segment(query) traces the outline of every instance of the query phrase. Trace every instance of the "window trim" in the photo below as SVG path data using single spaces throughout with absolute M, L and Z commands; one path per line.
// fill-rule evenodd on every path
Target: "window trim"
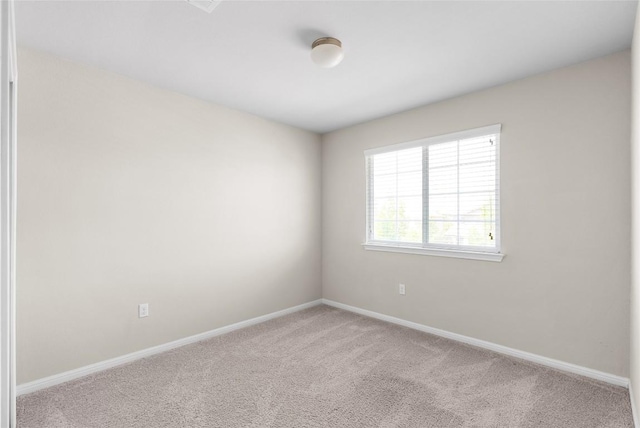
M 364 249 L 368 250 L 406 253 L 459 258 L 501 262 L 504 256 L 501 251 L 501 219 L 500 153 L 500 142 L 501 124 L 487 126 L 451 133 L 385 146 L 364 150 L 365 161 L 366 183 L 365 208 L 366 226 L 365 233 L 366 241 L 362 244 Z M 372 181 L 373 170 L 371 164 L 371 157 L 375 155 L 419 147 L 427 147 L 431 145 L 484 136 L 491 134 L 496 134 L 496 197 L 499 202 L 496 208 L 496 229 L 495 236 L 496 246 L 493 248 L 439 244 L 427 244 L 423 235 L 423 242 L 414 244 L 405 242 L 372 240 L 372 220 L 373 213 L 370 209 L 373 195 L 370 188 Z M 423 174 L 423 180 L 428 180 L 428 174 Z M 423 192 L 428 191 L 428 185 L 423 187 Z M 423 204 L 427 204 L 423 193 Z
M 416 247 L 393 245 L 387 245 L 376 242 L 374 243 L 363 243 L 362 245 L 365 250 L 401 253 L 456 258 L 476 260 L 497 262 L 501 262 L 506 255 L 502 253 L 480 252 L 463 250 L 455 249 L 457 250 L 448 249 Z

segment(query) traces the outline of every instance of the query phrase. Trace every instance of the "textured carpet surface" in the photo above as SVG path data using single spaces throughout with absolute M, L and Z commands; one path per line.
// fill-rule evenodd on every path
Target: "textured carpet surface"
M 18 428 L 95 427 L 151 427 L 296 427 L 564 427 L 633 427 L 627 390 L 546 368 L 416 331 L 324 306 L 320 306 L 142 360 L 18 398 Z

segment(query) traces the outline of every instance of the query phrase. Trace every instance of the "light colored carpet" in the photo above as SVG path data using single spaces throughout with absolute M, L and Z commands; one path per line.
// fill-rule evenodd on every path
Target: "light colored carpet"
M 416 331 L 324 306 L 320 306 L 139 361 L 18 398 L 18 428 L 199 427 L 289 427 L 293 428 L 316 427 L 560 427 L 633 427 L 628 394 L 625 389 L 570 375 Z

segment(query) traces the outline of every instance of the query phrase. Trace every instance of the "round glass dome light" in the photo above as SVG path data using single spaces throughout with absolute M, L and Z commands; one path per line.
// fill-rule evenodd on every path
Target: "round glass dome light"
M 312 45 L 311 58 L 316 65 L 325 68 L 331 68 L 336 66 L 342 61 L 344 54 L 342 47 L 342 43 L 337 39 L 330 37 L 323 37 L 314 41 Z

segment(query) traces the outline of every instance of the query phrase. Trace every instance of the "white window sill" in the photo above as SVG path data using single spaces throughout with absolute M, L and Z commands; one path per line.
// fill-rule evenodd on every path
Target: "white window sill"
M 505 254 L 497 253 L 481 252 L 458 250 L 424 248 L 395 246 L 380 244 L 364 243 L 363 246 L 365 250 L 405 253 L 425 255 L 456 258 L 477 260 L 497 262 L 501 262 Z

